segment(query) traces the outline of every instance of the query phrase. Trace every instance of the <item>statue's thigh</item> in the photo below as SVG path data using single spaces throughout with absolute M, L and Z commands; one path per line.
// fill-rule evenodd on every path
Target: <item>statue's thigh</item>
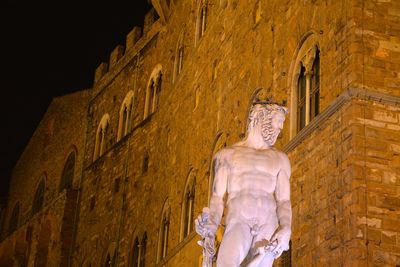
M 252 238 L 248 224 L 236 222 L 233 224 L 229 224 L 225 232 L 220 246 L 218 255 L 217 260 L 217 267 L 233 267 L 239 266 L 246 256 L 251 246 Z

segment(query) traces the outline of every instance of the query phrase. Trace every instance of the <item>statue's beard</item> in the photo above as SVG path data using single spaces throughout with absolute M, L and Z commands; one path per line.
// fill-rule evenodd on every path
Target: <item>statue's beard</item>
M 267 145 L 272 146 L 274 145 L 280 133 L 280 129 L 275 129 L 272 127 L 270 122 L 266 121 L 265 120 L 262 124 L 261 129 L 261 134 L 263 138 L 263 139 Z

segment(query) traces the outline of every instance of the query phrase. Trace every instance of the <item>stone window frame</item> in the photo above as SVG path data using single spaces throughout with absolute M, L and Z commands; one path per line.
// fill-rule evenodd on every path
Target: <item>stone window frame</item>
M 117 134 L 117 142 L 119 141 L 130 132 L 132 124 L 133 102 L 134 104 L 134 93 L 131 89 L 126 95 L 121 105 L 121 107 L 119 113 L 118 131 Z
M 317 35 L 311 32 L 309 33 L 303 38 L 298 47 L 295 60 L 291 63 L 291 70 L 289 76 L 290 100 L 290 139 L 292 139 L 302 128 L 299 131 L 299 113 L 298 108 L 299 102 L 298 94 L 300 75 L 304 69 L 305 79 L 305 98 L 304 102 L 305 110 L 305 124 L 303 128 L 309 124 L 311 120 L 315 118 L 316 115 L 311 118 L 310 110 L 311 112 L 311 85 L 312 71 L 318 50 L 320 60 L 321 51 Z M 319 72 L 318 105 L 320 101 L 321 83 L 321 72 Z
M 64 190 L 65 189 L 72 189 L 73 187 L 73 182 L 76 164 L 77 153 L 75 148 L 69 153 L 67 158 L 65 161 L 63 169 L 61 176 L 59 190 L 60 192 Z M 73 162 L 71 163 L 72 159 L 72 155 L 73 157 Z M 72 168 L 71 165 L 72 163 L 73 163 Z M 72 176 L 67 176 L 67 175 L 71 175 Z
M 183 65 L 185 50 L 184 40 L 184 36 L 185 32 L 182 30 L 180 34 L 176 45 L 175 52 L 174 64 L 173 73 L 173 82 L 177 81 L 176 80 L 180 75 L 183 69 Z
M 161 64 L 157 64 L 154 68 L 151 74 L 146 87 L 146 93 L 144 109 L 144 114 L 143 119 L 147 118 L 151 115 L 156 112 L 159 106 L 160 93 L 162 88 L 162 76 L 163 76 Z
M 110 117 L 108 113 L 107 113 L 102 116 L 102 118 L 99 124 L 98 125 L 96 133 L 95 144 L 93 158 L 93 162 L 97 160 L 98 158 L 102 156 L 105 151 L 105 141 L 106 133 L 109 127 L 110 121 Z
M 160 219 L 160 223 L 158 239 L 157 254 L 157 263 L 158 263 L 166 257 L 168 253 L 168 247 L 169 231 L 169 227 L 171 215 L 171 210 L 169 202 L 169 199 L 167 198 L 164 203 L 163 206 Z
M 45 198 L 46 184 L 46 175 L 44 174 L 42 174 L 39 182 L 36 187 L 36 188 L 32 204 L 31 214 L 32 216 L 36 214 L 41 211 L 44 205 Z
M 141 239 L 140 237 L 139 239 L 139 235 L 136 235 L 132 244 L 132 246 L 130 254 L 129 266 L 132 267 L 144 267 L 145 265 L 146 254 L 147 248 L 147 242 L 148 238 L 146 230 L 142 235 Z
M 20 206 L 21 206 L 19 201 L 17 201 L 14 205 L 9 221 L 8 229 L 8 233 L 9 235 L 11 234 L 18 229 L 20 216 Z
M 203 37 L 205 34 L 207 27 L 208 0 L 200 0 L 198 4 L 196 13 L 195 34 L 195 46 L 197 46 L 199 42 Z
M 194 213 L 196 185 L 196 181 L 197 171 L 192 168 L 187 176 L 185 187 L 183 193 L 182 199 L 181 218 L 180 237 L 180 241 L 182 241 L 189 236 L 194 229 Z

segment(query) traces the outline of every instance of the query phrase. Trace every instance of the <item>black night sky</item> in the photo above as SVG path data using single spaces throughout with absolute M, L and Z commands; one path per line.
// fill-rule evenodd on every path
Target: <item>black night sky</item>
M 44 0 L 40 1 L 16 0 L 6 0 L 0 5 L 1 95 L 2 102 L 0 106 L 2 116 L 1 133 L 2 150 L 0 165 L 0 196 L 3 203 L 6 198 L 8 189 L 8 182 L 13 167 L 27 144 L 35 129 L 48 107 L 53 97 L 70 93 L 83 89 L 91 87 L 95 69 L 101 62 L 108 62 L 109 54 L 117 44 L 124 44 L 126 34 L 136 25 L 142 26 L 144 16 L 151 7 L 150 0 L 112 1 L 91 1 L 87 0 L 75 1 L 60 0 L 56 1 Z

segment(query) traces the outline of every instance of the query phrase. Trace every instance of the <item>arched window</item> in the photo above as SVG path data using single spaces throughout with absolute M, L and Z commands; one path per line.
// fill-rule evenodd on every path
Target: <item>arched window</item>
M 13 233 L 18 227 L 19 221 L 20 205 L 18 201 L 14 206 L 14 208 L 13 208 L 9 223 L 8 232 L 9 234 Z
M 319 114 L 319 110 L 320 86 L 320 52 L 318 48 L 316 48 L 315 57 L 313 64 L 311 76 L 310 89 L 310 118 L 311 120 L 316 116 Z
M 150 77 L 147 88 L 146 93 L 146 99 L 144 113 L 144 119 L 145 119 L 150 115 L 154 113 L 158 108 L 159 102 L 159 96 L 161 91 L 162 85 L 162 78 L 161 65 L 157 65 L 153 71 L 151 76 Z
M 182 32 L 178 40 L 175 53 L 174 72 L 173 80 L 175 81 L 182 71 L 183 67 L 184 55 L 184 41 L 183 43 L 184 32 Z
M 139 267 L 139 263 L 140 261 L 139 257 L 140 253 L 140 245 L 138 237 L 136 237 L 134 242 L 133 245 L 131 256 L 131 267 Z
M 46 220 L 45 222 L 41 224 L 41 227 L 36 247 L 36 253 L 34 263 L 34 267 L 38 267 L 47 266 L 48 261 L 49 247 L 52 234 L 52 228 L 50 220 Z
M 145 232 L 142 238 L 142 240 L 140 244 L 140 254 L 139 252 L 140 258 L 139 263 L 140 263 L 139 267 L 144 267 L 145 265 L 145 260 L 147 244 L 147 233 Z
M 43 207 L 44 200 L 45 186 L 45 179 L 43 178 L 41 178 L 41 180 L 37 187 L 33 202 L 31 213 L 33 215 L 40 211 Z
M 71 152 L 68 157 L 64 166 L 60 186 L 60 191 L 64 190 L 65 189 L 71 189 L 72 187 L 74 175 L 75 165 L 75 152 Z
M 103 266 L 106 267 L 110 267 L 112 266 L 112 262 L 110 254 L 108 253 L 104 262 Z
M 211 152 L 210 159 L 209 175 L 208 202 L 210 201 L 212 193 L 214 181 L 214 163 L 213 159 L 215 154 L 221 149 L 227 146 L 227 137 L 228 137 L 227 133 L 223 131 L 219 131 L 216 136 L 214 140 Z
M 133 245 L 131 257 L 131 267 L 144 267 L 145 265 L 145 261 L 147 242 L 147 233 L 145 232 L 140 242 L 138 237 L 136 237 L 134 242 Z
M 131 125 L 132 116 L 133 108 L 133 95 L 134 97 L 133 91 L 129 91 L 125 97 L 124 101 L 122 103 L 119 114 L 119 119 L 118 130 L 117 141 L 118 141 L 123 137 L 130 131 Z
M 305 68 L 302 63 L 299 77 L 298 82 L 298 88 L 297 109 L 297 131 L 300 131 L 306 124 L 305 117 L 306 119 L 306 79 Z
M 190 234 L 194 227 L 194 215 L 195 193 L 195 188 L 196 178 L 193 171 L 191 171 L 188 177 L 185 188 L 184 192 L 182 210 L 181 233 L 181 241 L 185 238 Z
M 196 41 L 199 41 L 204 35 L 206 30 L 207 22 L 207 0 L 201 0 L 199 4 L 197 15 L 196 28 Z
M 170 208 L 168 198 L 164 204 L 164 205 L 162 213 L 160 227 L 159 232 L 158 253 L 157 262 L 158 262 L 167 256 L 168 250 L 169 229 L 170 219 Z
M 320 112 L 320 52 L 315 35 L 311 34 L 305 40 L 300 48 L 296 59 L 291 67 L 291 71 L 292 75 L 288 75 L 291 77 L 291 110 L 294 111 L 291 115 L 291 129 L 290 133 L 292 138 L 301 130 L 311 122 Z
M 106 149 L 106 147 L 105 140 L 110 118 L 108 114 L 104 114 L 99 124 L 96 132 L 96 136 L 94 152 L 93 161 L 94 161 L 102 155 Z

